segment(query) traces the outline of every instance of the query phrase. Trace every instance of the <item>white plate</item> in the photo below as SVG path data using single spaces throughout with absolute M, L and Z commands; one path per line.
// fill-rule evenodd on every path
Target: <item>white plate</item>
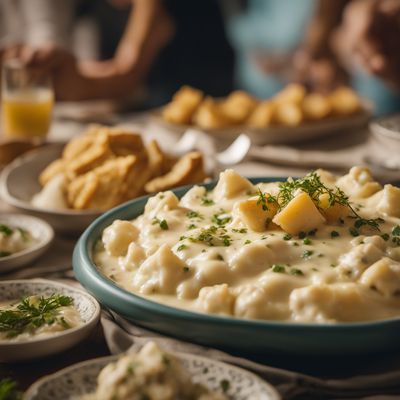
M 184 353 L 174 353 L 182 361 L 185 370 L 189 372 L 196 383 L 201 383 L 210 389 L 215 390 L 221 390 L 221 383 L 226 379 L 229 383 L 229 388 L 226 393 L 231 400 L 279 400 L 280 396 L 272 386 L 253 374 L 237 367 L 202 357 Z M 101 369 L 107 364 L 116 360 L 119 356 L 111 356 L 91 360 L 80 363 L 64 369 L 56 373 L 43 378 L 32 385 L 25 394 L 24 400 L 66 400 L 79 399 L 79 397 L 94 391 L 96 387 L 97 377 Z
M 58 232 L 67 233 L 80 233 L 95 219 L 102 213 L 98 211 L 56 210 L 43 209 L 36 207 L 31 204 L 32 197 L 41 190 L 38 180 L 40 174 L 49 163 L 60 157 L 64 144 L 53 144 L 30 152 L 18 158 L 3 170 L 0 180 L 0 194 L 4 201 L 10 205 L 26 213 L 32 214 L 45 220 Z
M 52 334 L 48 336 L 35 338 L 24 341 L 0 341 L 0 362 L 12 362 L 43 357 L 63 351 L 71 347 L 84 339 L 96 325 L 100 316 L 100 307 L 98 303 L 92 296 L 85 292 L 74 287 L 49 280 L 39 279 L 33 280 L 12 280 L 0 282 L 0 302 L 5 301 L 19 299 L 26 296 L 37 295 L 49 296 L 55 293 L 72 297 L 74 300 L 74 304 L 81 316 L 83 324 L 79 326 Z
M 181 134 L 188 129 L 193 128 L 198 129 L 219 139 L 232 141 L 242 133 L 246 133 L 251 139 L 253 144 L 257 145 L 274 144 L 286 144 L 300 142 L 323 137 L 328 136 L 332 134 L 347 133 L 352 130 L 359 129 L 366 126 L 372 114 L 372 104 L 366 100 L 363 100 L 363 107 L 361 111 L 353 115 L 342 117 L 330 117 L 320 121 L 310 122 L 306 122 L 296 127 L 278 126 L 273 126 L 266 128 L 251 128 L 245 125 L 241 125 L 218 129 L 206 129 L 191 125 L 176 124 L 170 123 L 164 120 L 161 115 L 161 109 L 156 109 L 149 114 L 155 122 L 167 130 Z
M 22 228 L 28 231 L 35 241 L 31 246 L 21 251 L 14 253 L 9 256 L 3 257 L 0 258 L 0 274 L 28 264 L 43 254 L 50 246 L 54 238 L 54 232 L 51 226 L 41 219 L 26 215 L 20 214 L 0 214 L 0 223 Z

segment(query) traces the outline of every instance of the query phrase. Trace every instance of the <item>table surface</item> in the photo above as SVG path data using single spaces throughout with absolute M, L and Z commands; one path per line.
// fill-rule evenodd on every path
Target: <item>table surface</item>
M 256 360 L 270 365 L 313 375 L 334 378 L 345 378 L 357 375 L 385 372 L 400 369 L 400 351 L 387 354 L 368 354 L 350 357 L 343 355 L 328 358 L 324 357 L 299 357 L 267 355 L 251 357 Z M 29 362 L 10 364 L 0 364 L 0 377 L 11 377 L 19 383 L 21 389 L 25 389 L 37 379 L 62 368 L 80 361 L 109 354 L 100 323 L 94 332 L 83 342 L 71 349 L 60 354 L 43 359 Z M 49 252 L 34 264 L 42 264 L 44 270 L 49 271 L 45 276 L 51 277 L 52 266 L 55 262 L 64 265 L 66 269 L 71 268 L 71 255 L 76 239 L 70 238 L 57 237 Z M 297 168 L 249 161 L 245 161 L 234 167 L 238 172 L 248 176 L 256 176 L 269 175 L 273 176 L 300 175 L 305 172 L 307 168 Z M 146 139 L 163 137 L 162 144 L 174 143 L 177 139 L 176 135 L 166 132 L 150 124 L 145 114 L 134 114 L 122 117 L 117 121 L 138 131 L 145 132 Z M 360 149 L 366 142 L 367 135 L 366 131 L 347 136 L 346 142 L 339 143 L 333 138 L 323 141 L 301 144 L 296 147 L 300 149 L 316 149 L 327 152 L 338 151 L 355 145 Z M 51 140 L 66 140 L 80 133 L 84 128 L 84 124 L 74 121 L 73 122 L 62 119 L 55 122 L 50 135 Z M 29 267 L 18 272 L 18 278 L 29 277 Z M 0 212 L 8 212 L 12 210 L 0 201 Z

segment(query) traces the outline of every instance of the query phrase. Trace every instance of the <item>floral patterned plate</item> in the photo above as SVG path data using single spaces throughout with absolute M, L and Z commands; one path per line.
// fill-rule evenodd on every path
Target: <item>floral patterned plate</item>
M 194 382 L 200 383 L 213 390 L 224 392 L 232 400 L 279 400 L 280 396 L 272 386 L 253 374 L 240 368 L 210 359 L 185 353 L 174 353 L 182 362 L 185 370 L 189 371 Z M 77 400 L 84 395 L 95 391 L 98 373 L 104 366 L 116 360 L 119 356 L 109 356 L 79 363 L 41 379 L 32 385 L 25 394 L 24 400 Z
M 58 353 L 71 347 L 87 337 L 90 332 L 96 325 L 100 316 L 100 307 L 98 303 L 92 296 L 85 292 L 72 286 L 49 280 L 41 279 L 34 279 L 32 280 L 16 280 L 0 281 L 0 303 L 33 295 L 49 296 L 56 293 L 72 297 L 74 300 L 74 306 L 78 311 L 83 322 L 81 325 L 59 332 L 55 332 L 48 336 L 41 336 L 27 340 L 20 341 L 0 340 L 0 362 L 12 362 L 43 357 L 52 354 Z

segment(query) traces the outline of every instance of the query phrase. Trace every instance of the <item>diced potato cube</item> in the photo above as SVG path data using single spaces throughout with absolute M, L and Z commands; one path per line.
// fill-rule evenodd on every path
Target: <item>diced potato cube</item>
M 240 175 L 230 168 L 220 173 L 219 180 L 214 190 L 214 196 L 216 201 L 224 199 L 228 199 L 236 196 L 242 192 L 255 192 L 255 188 L 250 181 Z
M 251 198 L 247 200 L 240 202 L 237 206 L 238 212 L 242 220 L 247 227 L 256 232 L 261 232 L 273 228 L 274 224 L 271 222 L 277 211 L 278 206 L 274 203 L 268 203 L 268 194 L 266 194 L 267 204 L 266 202 L 267 209 L 263 210 L 263 205 L 259 203 L 259 198 Z
M 281 227 L 285 231 L 291 234 L 298 234 L 301 230 L 306 232 L 316 228 L 326 221 L 319 211 L 310 197 L 307 193 L 302 192 L 295 197 L 273 218 L 273 222 Z
M 329 206 L 329 196 L 328 194 L 324 194 L 319 197 L 320 204 L 319 202 L 319 204 L 322 210 L 322 213 L 326 220 L 331 223 L 336 222 L 341 218 L 343 218 L 349 215 L 349 209 L 346 205 L 342 205 L 337 203 L 332 206 Z

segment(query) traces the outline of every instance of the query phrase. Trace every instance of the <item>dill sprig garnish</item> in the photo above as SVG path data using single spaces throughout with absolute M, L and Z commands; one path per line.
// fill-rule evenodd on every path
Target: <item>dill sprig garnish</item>
M 44 325 L 51 325 L 57 322 L 61 323 L 65 328 L 69 327 L 67 323 L 63 317 L 59 317 L 59 308 L 73 305 L 73 299 L 74 298 L 58 294 L 54 294 L 48 297 L 39 297 L 36 301 L 30 297 L 23 298 L 17 306 L 10 309 L 0 310 L 0 332 L 6 332 L 7 337 L 14 337 L 25 332 L 31 332 Z
M 328 195 L 328 208 L 335 206 L 337 204 L 347 207 L 351 213 L 350 218 L 354 218 L 354 228 L 359 229 L 365 226 L 380 231 L 379 225 L 385 221 L 381 218 L 369 219 L 364 218 L 355 210 L 344 191 L 335 186 L 333 189 L 328 187 L 322 182 L 320 177 L 315 170 L 302 178 L 294 180 L 290 178 L 286 181 L 279 184 L 279 192 L 276 196 L 268 195 L 268 197 L 259 190 L 259 199 L 257 203 L 262 205 L 263 210 L 268 209 L 267 202 L 275 202 L 278 206 L 278 210 L 283 209 L 294 197 L 297 191 L 302 191 L 308 194 L 320 210 L 324 210 L 321 204 L 321 195 Z
M 17 383 L 11 379 L 10 378 L 0 379 L 0 400 L 21 400 L 22 398 L 22 394 L 21 392 L 17 390 Z

